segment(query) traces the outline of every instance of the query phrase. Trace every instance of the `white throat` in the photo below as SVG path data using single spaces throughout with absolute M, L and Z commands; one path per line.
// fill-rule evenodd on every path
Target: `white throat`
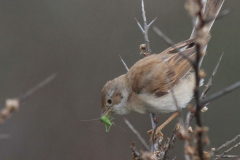
M 122 98 L 119 104 L 113 106 L 112 111 L 117 114 L 122 115 L 127 114 L 131 111 L 127 108 L 127 101 L 129 96 L 129 92 L 125 89 L 121 91 L 122 97 Z

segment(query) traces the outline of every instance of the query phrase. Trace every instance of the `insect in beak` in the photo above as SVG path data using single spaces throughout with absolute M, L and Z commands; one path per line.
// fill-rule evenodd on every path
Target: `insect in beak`
M 100 122 L 104 122 L 105 123 L 106 131 L 107 132 L 109 132 L 110 128 L 113 124 L 112 120 L 115 119 L 109 115 L 103 115 L 101 118 Z

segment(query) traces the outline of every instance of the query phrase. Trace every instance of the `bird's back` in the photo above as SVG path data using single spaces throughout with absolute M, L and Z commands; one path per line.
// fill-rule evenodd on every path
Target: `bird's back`
M 159 54 L 153 54 L 144 58 L 140 60 L 132 66 L 126 76 L 128 83 L 132 87 L 132 91 L 138 94 L 145 92 L 152 94 L 157 97 L 165 96 L 169 91 L 169 86 L 167 80 L 168 79 L 170 83 L 173 87 L 190 71 L 192 67 L 188 60 L 182 56 L 179 52 L 177 52 L 174 48 L 180 49 L 184 47 L 190 46 L 190 47 L 183 50 L 182 53 L 186 55 L 189 59 L 193 60 L 195 56 L 195 47 L 193 43 L 192 47 L 191 44 L 195 40 L 191 39 L 186 41 L 181 42 L 174 47 L 175 48 L 171 47 Z

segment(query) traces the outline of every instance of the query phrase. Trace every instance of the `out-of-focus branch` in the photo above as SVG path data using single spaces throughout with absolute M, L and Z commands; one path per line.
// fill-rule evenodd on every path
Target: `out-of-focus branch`
M 240 156 L 238 155 L 224 155 L 220 158 L 238 158 Z M 220 155 L 216 155 L 216 157 L 220 157 Z
M 225 151 L 219 156 L 215 159 L 218 160 L 220 159 L 229 152 L 240 145 L 240 142 L 238 143 L 232 147 Z
M 221 59 L 222 61 L 223 52 L 222 55 L 221 55 L 217 64 L 215 67 L 213 72 L 211 76 L 208 81 L 208 82 L 203 91 L 201 95 L 201 99 L 203 99 L 207 96 L 206 95 L 210 88 L 211 88 L 213 79 L 217 72 L 220 65 Z M 186 121 L 185 120 L 186 127 L 188 127 L 190 122 L 191 122 L 192 119 L 194 115 L 190 110 L 187 114 Z
M 124 118 L 125 123 L 127 124 L 129 128 L 133 131 L 134 135 L 135 133 L 145 148 L 145 150 L 146 148 L 149 152 L 150 150 L 147 144 L 143 138 L 140 134 L 132 125 L 128 120 Z
M 204 105 L 212 101 L 213 100 L 214 100 L 221 97 L 222 96 L 226 95 L 226 94 L 231 92 L 236 89 L 240 87 L 240 81 L 237 82 L 226 88 L 212 95 L 201 101 L 201 105 Z
M 219 60 L 210 78 L 203 91 L 201 95 L 201 99 L 204 99 L 205 98 L 207 93 L 211 87 L 212 85 L 213 78 L 216 74 L 219 67 L 220 63 L 222 59 L 223 54 L 224 54 L 223 52 L 222 55 L 221 55 Z
M 240 134 L 238 135 L 234 138 L 232 140 L 228 141 L 222 145 L 218 148 L 212 151 L 212 155 L 216 154 L 217 153 L 224 148 L 225 148 L 229 145 L 234 142 L 239 138 L 240 138 Z
M 1 110 L 0 115 L 0 124 L 2 124 L 7 118 L 11 116 L 11 114 L 18 110 L 20 106 L 20 105 L 23 101 L 24 100 L 30 96 L 38 90 L 43 87 L 49 83 L 55 78 L 56 74 L 54 74 L 52 75 L 28 91 L 24 94 L 20 96 L 19 97 L 19 98 L 8 99 L 6 100 L 6 104 L 4 108 Z
M 135 143 L 133 140 L 131 147 L 132 152 L 133 156 L 133 159 L 138 160 L 142 160 L 142 158 L 140 154 L 137 150 L 135 144 Z
M 195 43 L 196 47 L 196 58 L 193 65 L 195 76 L 195 83 L 194 96 L 196 104 L 196 108 L 194 113 L 195 115 L 197 127 L 202 128 L 201 111 L 201 106 L 199 92 L 199 87 L 201 76 L 200 78 L 199 71 L 199 67 L 201 59 L 204 54 L 202 51 L 202 47 L 203 47 L 201 42 L 205 40 L 206 35 L 204 35 L 209 33 L 203 32 L 203 28 L 204 28 L 206 24 L 204 21 L 203 16 L 203 12 L 201 11 L 205 10 L 205 8 L 201 0 L 197 0 L 197 1 L 191 3 L 197 3 L 195 4 L 196 6 L 195 14 L 196 15 L 192 14 L 194 19 L 195 17 L 198 21 L 195 27 L 196 31 L 196 39 Z M 200 160 L 204 160 L 203 155 L 203 148 L 202 139 L 203 133 L 200 128 L 196 135 L 197 146 L 196 150 L 197 148 L 198 155 Z M 190 12 L 192 8 L 189 8 L 189 12 Z
M 176 48 L 176 43 L 175 43 L 167 36 L 158 28 L 155 26 L 152 27 L 153 29 L 159 37 L 160 37 L 170 46 L 178 52 L 179 52 L 180 55 L 186 59 L 193 65 L 193 61 L 187 57 L 177 46 Z
M 49 83 L 55 78 L 57 74 L 55 74 L 57 73 L 53 74 L 47 78 L 43 81 L 39 83 L 39 84 L 32 88 L 24 94 L 19 97 L 20 101 L 24 100 L 33 94 L 41 88 L 45 86 Z

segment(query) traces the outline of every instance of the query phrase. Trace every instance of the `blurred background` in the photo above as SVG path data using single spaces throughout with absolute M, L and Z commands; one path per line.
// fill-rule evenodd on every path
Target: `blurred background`
M 135 141 L 138 149 L 144 149 L 136 136 L 131 132 L 123 121 L 123 117 L 127 118 L 148 142 L 149 136 L 146 132 L 151 128 L 149 114 L 143 115 L 132 113 L 125 116 L 114 115 L 116 124 L 124 128 L 128 133 L 124 132 L 121 128 L 113 126 L 109 133 L 105 133 L 105 126 L 98 121 L 84 122 L 79 120 L 87 119 L 100 118 L 101 111 L 100 98 L 102 88 L 107 81 L 127 72 L 120 60 L 120 54 L 129 67 L 143 57 L 139 55 L 139 45 L 144 43 L 143 35 L 136 23 L 135 16 L 142 25 L 141 0 L 97 0 L 93 1 L 83 0 L 23 0 L 19 1 L 13 0 L 0 0 L 0 107 L 4 107 L 6 99 L 19 96 L 52 74 L 57 72 L 57 77 L 49 84 L 27 99 L 18 112 L 13 114 L 1 127 L 0 134 L 9 134 L 9 139 L 0 139 L 0 160 L 53 159 L 63 160 L 68 159 L 132 159 L 130 147 L 132 141 Z M 240 1 L 226 1 L 222 9 L 230 9 L 232 13 L 216 22 L 212 29 L 212 38 L 209 44 L 208 51 L 202 66 L 208 74 L 206 80 L 211 74 L 222 52 L 225 53 L 212 87 L 208 95 L 224 88 L 239 80 L 240 56 L 240 35 L 239 31 L 240 21 Z M 212 143 L 204 149 L 216 148 L 240 133 L 240 120 L 239 116 L 240 110 L 240 89 L 224 97 L 211 103 L 208 111 L 203 114 L 203 124 L 209 127 L 209 137 Z M 192 31 L 191 19 L 184 8 L 185 0 L 161 0 L 155 1 L 145 0 L 145 8 L 148 22 L 158 17 L 154 24 L 158 27 L 175 42 L 188 39 Z M 159 53 L 169 46 L 150 29 L 149 36 L 153 53 Z M 178 139 L 171 153 L 171 158 L 183 159 L 183 143 Z M 174 119 L 163 131 L 165 138 L 170 136 L 178 119 Z M 163 114 L 160 119 L 160 123 L 166 120 L 171 114 Z M 240 149 L 236 148 L 231 154 L 240 154 Z M 190 124 L 194 127 L 194 121 Z

